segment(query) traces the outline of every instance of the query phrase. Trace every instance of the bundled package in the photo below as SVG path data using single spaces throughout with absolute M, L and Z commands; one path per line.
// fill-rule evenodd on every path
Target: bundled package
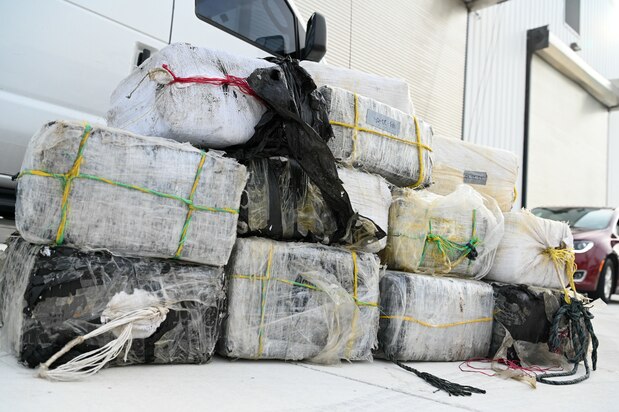
M 30 141 L 20 175 L 17 193 L 16 224 L 18 230 L 27 241 L 38 244 L 64 244 L 84 249 L 106 249 L 115 254 L 157 257 L 171 257 L 222 267 L 227 261 L 234 243 L 241 194 L 247 179 L 245 167 L 215 151 L 203 152 L 188 145 L 161 138 L 140 136 L 116 129 L 65 122 L 53 122 L 44 126 Z
M 387 271 L 380 281 L 381 301 L 381 315 L 379 333 L 379 356 L 392 360 L 411 361 L 455 361 L 487 356 L 492 334 L 492 316 L 494 304 L 492 287 L 482 282 L 462 279 L 446 278 L 392 271 Z
M 574 265 L 573 238 L 569 226 L 565 223 L 537 217 L 525 209 L 504 214 L 505 222 L 505 230 L 504 235 L 498 247 L 493 265 L 486 279 L 507 283 L 524 284 L 548 288 L 560 289 L 569 284 L 569 277 L 573 275 Z
M 418 273 L 445 274 L 477 279 L 484 277 L 492 266 L 496 250 L 503 234 L 503 216 L 494 200 L 477 192 L 468 185 L 460 185 L 455 191 L 446 196 L 437 195 L 426 190 L 416 191 L 409 189 L 399 189 L 395 191 L 389 217 L 389 229 L 387 245 L 384 251 L 384 258 L 389 268 Z
M 234 358 L 300 360 L 307 359 L 321 363 L 334 363 L 340 359 L 357 360 L 372 360 L 372 349 L 376 347 L 379 316 L 378 300 L 379 296 L 379 261 L 375 254 L 350 252 L 346 249 L 306 243 L 287 243 L 257 238 L 240 238 L 237 242 L 226 272 L 228 280 L 228 313 L 220 345 L 220 354 Z
M 375 100 L 335 87 L 326 86 L 319 88 L 329 106 L 329 118 L 333 128 L 334 138 L 327 143 L 339 163 L 357 168 L 369 173 L 379 174 L 396 186 L 425 187 L 431 183 L 432 165 L 432 130 L 429 125 L 406 113 Z
M 455 190 L 457 186 L 464 183 L 470 185 L 479 192 L 495 199 L 503 213 L 511 210 L 516 196 L 515 189 L 518 176 L 519 161 L 515 154 L 508 151 L 475 144 L 456 139 L 435 136 L 433 142 L 433 155 L 432 184 L 428 190 L 441 195 L 446 195 Z
M 392 107 L 405 113 L 412 114 L 414 113 L 412 102 L 410 98 L 410 92 L 408 83 L 402 79 L 384 77 L 351 69 L 336 66 L 328 64 L 309 61 L 301 61 L 300 64 L 311 76 L 318 87 L 327 86 L 332 86 L 347 90 L 380 102 Z
M 3 349 L 13 353 L 24 363 L 33 368 L 44 363 L 76 338 L 85 336 L 83 343 L 79 342 L 50 365 L 48 372 L 51 377 L 62 380 L 71 378 L 80 366 L 84 367 L 82 375 L 87 375 L 111 361 L 110 365 L 188 363 L 204 363 L 211 358 L 217 342 L 225 299 L 223 269 L 200 265 L 185 264 L 169 260 L 118 257 L 106 252 L 82 252 L 66 246 L 50 247 L 31 244 L 18 237 L 10 238 L 6 259 L 0 270 L 0 318 L 2 322 Z M 110 357 L 99 363 L 91 356 L 93 352 Z M 99 334 L 108 325 L 117 327 Z M 115 346 L 118 358 L 108 351 Z M 125 348 L 129 349 L 125 357 Z
M 153 55 L 121 82 L 112 95 L 110 107 L 107 117 L 108 125 L 144 135 L 161 136 L 210 148 L 222 148 L 246 142 L 254 133 L 254 127 L 266 110 L 265 106 L 248 85 L 246 79 L 255 69 L 274 66 L 265 60 L 249 58 L 220 51 L 196 47 L 181 43 L 169 45 Z
M 489 357 L 518 359 L 531 364 L 547 365 L 555 362 L 570 351 L 569 334 L 566 325 L 561 325 L 560 329 L 567 332 L 562 340 L 558 357 L 550 353 L 548 343 L 551 328 L 555 314 L 561 306 L 565 296 L 561 291 L 522 285 L 492 283 L 495 297 L 495 310 L 492 337 L 492 341 L 489 352 Z
M 252 161 L 247 165 L 250 176 L 242 199 L 239 220 L 239 233 L 260 235 L 279 240 L 299 240 L 303 239 L 328 244 L 335 239 L 331 237 L 338 228 L 333 212 L 326 203 L 319 188 L 311 182 L 295 160 L 279 157 Z M 338 174 L 349 197 L 354 211 L 360 215 L 371 220 L 386 233 L 387 229 L 389 208 L 391 203 L 391 193 L 387 184 L 381 177 L 339 167 Z M 356 249 L 375 253 L 384 248 L 387 238 L 377 239 L 372 229 L 359 239 L 352 239 Z

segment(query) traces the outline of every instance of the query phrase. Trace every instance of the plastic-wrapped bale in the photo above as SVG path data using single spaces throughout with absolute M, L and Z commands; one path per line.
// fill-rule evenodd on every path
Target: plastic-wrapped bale
M 493 266 L 485 279 L 506 283 L 523 284 L 541 287 L 560 289 L 569 284 L 569 277 L 573 276 L 574 268 L 573 236 L 568 225 L 564 223 L 537 217 L 525 209 L 504 214 L 505 222 L 505 233 L 498 247 Z
M 251 161 L 248 166 L 250 176 L 242 199 L 239 220 L 239 233 L 263 236 L 278 240 L 299 240 L 303 239 L 327 244 L 331 243 L 333 234 L 337 229 L 335 218 L 333 213 L 324 200 L 320 190 L 311 182 L 295 160 L 280 157 Z M 387 229 L 389 208 L 391 203 L 391 193 L 385 180 L 378 176 L 347 169 L 339 168 L 338 173 L 349 196 L 354 211 L 371 220 L 386 233 Z M 352 239 L 355 249 L 376 253 L 386 246 L 386 237 L 378 240 L 372 231 L 355 231 L 366 234 L 359 239 Z
M 107 115 L 108 125 L 144 135 L 165 137 L 203 147 L 220 148 L 245 143 L 254 133 L 254 127 L 266 111 L 266 107 L 255 95 L 245 80 L 255 69 L 274 66 L 265 60 L 249 58 L 224 52 L 179 43 L 168 46 L 153 55 L 121 82 L 111 96 L 111 104 Z
M 395 185 L 406 187 L 418 187 L 427 186 L 431 183 L 432 165 L 432 129 L 428 124 L 408 114 L 369 98 L 338 88 L 326 86 L 319 88 L 329 106 L 329 118 L 333 127 L 334 137 L 328 144 L 336 159 L 343 164 L 357 168 L 366 172 L 379 174 Z
M 389 268 L 408 272 L 442 274 L 479 279 L 485 276 L 492 266 L 496 250 L 504 231 L 503 215 L 494 200 L 477 192 L 469 186 L 461 185 L 453 192 L 446 196 L 437 195 L 424 190 L 397 189 L 394 193 L 389 219 L 389 229 L 387 245 L 383 252 L 385 261 Z
M 428 190 L 441 195 L 446 195 L 455 190 L 459 184 L 468 184 L 478 191 L 495 199 L 503 212 L 511 211 L 516 195 L 515 188 L 518 175 L 519 161 L 517 156 L 513 153 L 508 151 L 475 144 L 456 139 L 435 136 L 433 142 L 433 162 L 432 177 L 433 182 Z
M 124 361 L 124 352 L 109 364 L 116 365 L 151 363 L 159 364 L 178 363 L 203 363 L 208 361 L 214 352 L 220 329 L 225 298 L 223 268 L 189 264 L 167 260 L 118 257 L 102 251 L 85 253 L 66 246 L 53 247 L 33 245 L 18 237 L 10 239 L 4 264 L 0 269 L 0 314 L 3 325 L 2 342 L 3 349 L 13 353 L 24 363 L 33 368 L 45 362 L 74 338 L 90 333 L 116 319 L 115 315 L 127 315 L 134 310 L 155 307 L 164 315 L 156 320 L 132 323 L 130 349 Z M 80 355 L 96 349 L 101 349 L 120 335 L 116 329 L 83 341 L 59 358 L 51 367 L 63 365 Z
M 388 359 L 406 361 L 457 361 L 486 356 L 489 348 L 492 334 L 492 318 L 494 304 L 492 287 L 482 282 L 472 280 L 449 278 L 439 278 L 431 276 L 391 271 L 387 271 L 380 281 L 381 301 L 381 314 L 379 334 L 379 356 Z
M 300 64 L 311 76 L 318 87 L 327 86 L 332 86 L 344 89 L 378 101 L 394 108 L 408 114 L 413 114 L 414 110 L 410 95 L 409 85 L 405 80 L 396 78 L 388 78 L 364 72 L 322 63 L 318 63 L 310 61 L 301 61 Z
M 157 257 L 172 257 L 221 267 L 227 262 L 235 240 L 240 197 L 247 180 L 245 167 L 215 151 L 203 152 L 188 145 L 161 138 L 140 136 L 116 129 L 65 122 L 54 122 L 46 125 L 31 139 L 22 167 L 17 193 L 16 227 L 27 241 L 39 244 L 64 244 L 84 249 L 106 249 L 115 254 Z
M 302 243 L 288 243 L 256 238 L 238 239 L 226 271 L 228 282 L 228 313 L 220 346 L 220 354 L 234 358 L 300 360 L 307 359 L 321 363 L 334 363 L 340 359 L 357 360 L 372 360 L 372 349 L 376 347 L 379 316 L 378 300 L 379 296 L 379 261 L 375 254 L 357 253 L 340 248 Z
M 489 352 L 489 357 L 516 359 L 532 364 L 542 365 L 557 364 L 561 366 L 566 363 L 563 355 L 573 356 L 573 349 L 570 339 L 570 331 L 566 324 L 560 324 L 559 329 L 559 336 L 563 336 L 559 348 L 555 353 L 551 353 L 548 346 L 548 342 L 552 323 L 555 315 L 561 306 L 564 299 L 563 291 L 520 285 L 501 284 L 492 282 L 495 298 L 495 310 L 492 337 L 492 341 Z

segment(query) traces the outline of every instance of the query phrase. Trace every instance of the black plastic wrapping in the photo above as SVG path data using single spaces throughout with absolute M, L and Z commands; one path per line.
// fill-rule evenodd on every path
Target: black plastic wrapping
M 245 144 L 228 148 L 227 153 L 243 163 L 255 159 L 276 156 L 284 156 L 296 160 L 312 182 L 321 190 L 325 201 L 334 214 L 338 226 L 334 236 L 335 240 L 343 239 L 350 234 L 349 228 L 354 229 L 357 219 L 347 194 L 338 177 L 335 159 L 326 143 L 334 135 L 328 118 L 326 102 L 308 73 L 295 60 L 270 57 L 269 61 L 276 63 L 278 67 L 255 70 L 247 79 L 248 84 L 268 106 L 267 111 L 256 126 L 254 136 Z M 379 239 L 386 235 L 380 228 L 376 228 Z
M 0 269 L 0 315 L 3 325 L 2 348 L 16 354 L 20 361 L 33 368 L 46 361 L 72 339 L 90 332 L 101 326 L 101 315 L 112 297 L 122 292 L 133 294 L 137 290 L 145 291 L 170 308 L 166 317 L 153 334 L 144 339 L 134 338 L 126 362 L 121 355 L 109 365 L 187 363 L 204 363 L 211 359 L 218 338 L 225 300 L 223 269 L 182 263 L 170 260 L 127 258 L 115 256 L 103 251 L 85 253 L 69 247 L 51 247 L 32 245 L 18 237 L 10 239 L 6 258 Z M 79 355 L 100 347 L 114 339 L 114 335 L 109 332 L 84 341 L 60 358 L 53 366 L 65 363 Z
M 508 357 L 517 357 L 516 352 L 506 339 L 508 334 L 515 341 L 522 341 L 535 344 L 548 342 L 551 325 L 555 314 L 561 305 L 563 298 L 562 291 L 520 285 L 493 283 L 495 302 L 495 309 L 492 342 L 490 347 L 489 356 L 493 357 L 505 343 L 510 346 L 507 351 Z M 566 331 L 565 345 L 562 345 L 561 352 L 568 351 L 568 331 Z

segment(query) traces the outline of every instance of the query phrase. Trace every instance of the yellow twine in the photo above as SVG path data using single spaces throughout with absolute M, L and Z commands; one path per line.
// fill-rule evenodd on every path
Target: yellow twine
M 560 247 L 556 248 L 552 247 L 548 247 L 541 253 L 548 257 L 552 261 L 561 284 L 563 286 L 563 280 L 561 276 L 561 272 L 565 272 L 569 282 L 569 285 L 573 292 L 576 293 L 576 288 L 574 280 L 574 274 L 577 269 L 575 261 L 575 254 L 572 248 Z M 569 304 L 572 302 L 567 288 L 563 287 L 565 303 Z
M 92 132 L 92 128 L 89 124 L 84 124 L 84 131 L 81 140 L 79 144 L 78 153 L 72 166 L 67 173 L 63 175 L 64 179 L 64 183 L 63 194 L 61 204 L 61 219 L 57 231 L 55 240 L 58 245 L 62 244 L 67 220 L 68 210 L 68 200 L 73 180 L 78 177 L 81 165 L 83 161 L 83 153 L 85 145 Z
M 414 323 L 430 328 L 446 328 L 476 323 L 489 322 L 493 320 L 493 317 L 487 317 L 469 320 L 455 322 L 443 324 L 431 324 L 414 318 L 409 316 L 391 315 L 383 315 L 379 317 L 382 319 L 398 319 Z
M 351 328 L 351 333 L 348 340 L 346 348 L 346 359 L 350 359 L 354 343 L 355 336 L 359 313 L 358 308 L 354 311 Z M 358 299 L 358 270 L 357 255 L 355 251 L 351 251 L 351 255 L 353 264 L 353 299 L 357 305 Z
M 258 337 L 259 339 L 258 346 L 257 359 L 260 359 L 262 357 L 263 349 L 263 337 L 265 324 L 264 322 L 265 318 L 266 298 L 266 294 L 268 283 L 271 277 L 272 262 L 273 258 L 274 248 L 271 244 L 269 251 L 266 270 L 265 275 L 261 280 L 261 316 L 259 328 L 259 333 Z
M 363 132 L 387 138 L 408 145 L 417 146 L 418 150 L 419 172 L 419 177 L 415 184 L 408 187 L 417 188 L 424 182 L 424 166 L 422 149 L 432 151 L 432 148 L 422 142 L 420 128 L 418 119 L 414 116 L 412 117 L 415 125 L 416 141 L 409 141 L 390 134 L 359 126 L 359 120 L 358 97 L 357 93 L 354 93 L 354 124 L 344 123 L 346 122 L 330 121 L 331 126 L 332 125 L 353 129 L 353 141 L 351 157 L 353 161 L 356 156 L 356 149 L 358 137 L 358 132 Z

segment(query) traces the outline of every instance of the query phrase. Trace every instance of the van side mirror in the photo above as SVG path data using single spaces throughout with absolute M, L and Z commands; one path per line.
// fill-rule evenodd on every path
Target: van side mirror
M 320 61 L 326 53 L 327 37 L 327 29 L 325 17 L 319 13 L 315 13 L 308 19 L 305 45 L 303 50 L 301 60 L 308 60 L 316 62 Z

